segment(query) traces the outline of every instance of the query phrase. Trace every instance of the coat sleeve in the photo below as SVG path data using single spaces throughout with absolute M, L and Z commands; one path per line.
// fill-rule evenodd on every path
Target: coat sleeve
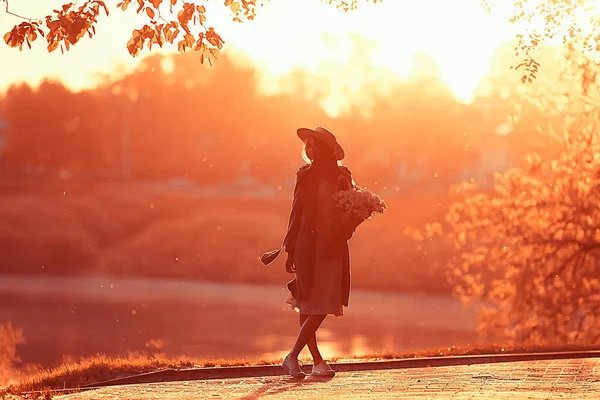
M 347 241 L 352 238 L 358 225 L 357 225 L 355 221 L 351 221 L 347 220 L 340 215 L 337 224 L 337 228 L 341 238 Z M 352 176 L 351 172 L 348 168 L 344 166 L 340 166 L 340 178 L 342 182 L 340 189 L 343 190 L 347 190 L 356 189 L 357 186 Z
M 351 172 L 350 169 L 344 166 L 340 166 L 340 172 L 341 172 L 340 176 L 344 181 L 346 187 L 344 189 L 349 190 L 347 189 L 352 189 L 356 188 L 356 184 L 354 180 Z
M 301 221 L 301 217 L 303 209 L 302 195 L 302 182 L 300 170 L 297 175 L 293 198 L 292 207 L 289 219 L 287 232 L 283 241 L 283 249 L 288 253 L 293 252 L 297 236 L 300 229 Z
M 281 247 L 278 249 L 263 253 L 263 255 L 259 258 L 264 265 L 268 265 L 274 261 L 278 257 L 282 250 L 288 252 L 292 252 L 300 227 L 301 223 L 302 207 L 303 209 L 301 198 L 302 198 L 303 186 L 301 176 L 305 173 L 302 171 L 306 170 L 307 166 L 304 166 L 298 171 L 295 185 L 291 211 L 288 223 L 288 228 Z

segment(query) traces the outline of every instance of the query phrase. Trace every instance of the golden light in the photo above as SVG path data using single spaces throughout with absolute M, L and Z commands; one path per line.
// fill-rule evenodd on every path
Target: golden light
M 512 2 L 502 2 L 503 7 L 496 6 L 493 13 L 487 14 L 477 0 L 396 0 L 375 4 L 361 4 L 359 10 L 345 13 L 318 0 L 272 0 L 259 10 L 255 21 L 233 23 L 227 10 L 219 2 L 207 4 L 210 25 L 215 25 L 226 40 L 226 51 L 232 54 L 242 54 L 259 68 L 262 88 L 265 93 L 289 90 L 283 77 L 296 69 L 307 71 L 318 90 L 328 92 L 321 96 L 321 103 L 332 116 L 338 114 L 354 102 L 364 101 L 365 87 L 372 93 L 386 93 L 393 82 L 426 72 L 414 67 L 414 54 L 425 53 L 438 65 L 441 81 L 448 86 L 459 100 L 468 104 L 481 78 L 489 72 L 491 58 L 498 45 L 514 38 L 518 28 L 508 22 Z M 44 76 L 57 77 L 73 88 L 94 86 L 98 73 L 114 72 L 116 64 L 124 71 L 131 70 L 139 61 L 128 54 L 124 45 L 132 29 L 145 22 L 144 18 L 115 9 L 110 17 L 99 23 L 97 38 L 84 41 L 63 56 L 59 51 L 48 55 L 42 42 L 32 51 L 21 52 L 0 46 L 0 58 L 6 61 L 0 84 L 0 90 L 17 80 L 37 82 Z M 40 15 L 47 11 L 47 5 L 31 0 L 23 0 L 18 3 L 18 12 L 27 15 Z M 7 16 L 0 21 L 0 29 L 7 30 L 20 20 Z M 174 46 L 160 51 L 166 53 L 177 51 Z M 58 5 L 62 0 L 52 0 Z
M 486 13 L 475 0 L 452 0 L 390 1 L 377 4 L 363 4 L 357 12 L 343 13 L 318 1 L 279 0 L 270 2 L 260 13 L 252 27 L 236 26 L 231 30 L 231 42 L 236 51 L 245 52 L 260 67 L 264 92 L 283 91 L 282 85 L 273 77 L 280 77 L 298 68 L 309 71 L 321 87 L 326 80 L 330 92 L 322 102 L 327 111 L 334 116 L 349 105 L 353 98 L 361 98 L 366 85 L 371 92 L 385 93 L 394 80 L 408 79 L 410 73 L 426 72 L 414 70 L 413 55 L 425 52 L 439 67 L 442 82 L 448 85 L 460 101 L 469 102 L 481 78 L 488 73 L 492 56 L 498 45 L 515 37 L 516 30 L 508 23 L 507 8 L 499 9 L 492 15 Z
M 378 4 L 365 4 L 356 12 L 344 13 L 324 5 L 318 1 L 305 1 L 299 7 L 299 1 L 272 1 L 262 10 L 256 21 L 256 27 L 232 32 L 235 37 L 235 47 L 248 53 L 264 73 L 265 81 L 272 81 L 272 75 L 279 76 L 297 68 L 303 68 L 316 75 L 325 74 L 332 80 L 332 95 L 354 95 L 353 87 L 360 91 L 362 84 L 377 85 L 383 92 L 390 83 L 389 76 L 379 80 L 377 74 L 381 67 L 391 70 L 397 79 L 406 79 L 412 66 L 412 55 L 422 52 L 428 54 L 439 66 L 442 81 L 450 87 L 460 101 L 469 102 L 480 79 L 487 74 L 492 55 L 498 45 L 515 37 L 504 12 L 488 15 L 476 1 L 454 0 L 389 1 Z

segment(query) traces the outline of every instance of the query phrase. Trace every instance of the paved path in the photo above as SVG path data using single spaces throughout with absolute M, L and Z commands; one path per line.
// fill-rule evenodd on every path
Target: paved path
M 109 387 L 61 397 L 66 400 L 83 399 L 105 400 L 110 399 L 132 400 L 137 399 L 250 399 L 265 398 L 288 399 L 411 399 L 416 398 L 441 399 L 600 399 L 600 358 L 519 362 L 426 368 L 417 368 L 341 373 L 331 380 L 318 380 L 310 377 L 301 381 L 282 376 L 235 379 L 174 382 Z

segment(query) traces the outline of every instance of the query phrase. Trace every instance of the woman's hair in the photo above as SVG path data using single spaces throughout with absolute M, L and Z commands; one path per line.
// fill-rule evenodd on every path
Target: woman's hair
M 311 164 L 312 162 L 312 161 L 309 157 L 307 153 L 307 147 L 305 143 L 302 150 L 302 158 L 307 164 Z
M 337 158 L 333 149 L 321 140 L 315 138 L 311 153 L 312 159 L 309 156 L 307 152 L 307 147 L 305 143 L 302 153 L 302 157 L 304 161 L 310 164 L 314 164 L 315 163 L 326 170 L 337 170 L 337 168 L 341 163 Z

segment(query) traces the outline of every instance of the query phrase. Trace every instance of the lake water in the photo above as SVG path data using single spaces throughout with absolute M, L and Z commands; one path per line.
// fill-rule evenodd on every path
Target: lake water
M 135 279 L 24 276 L 1 276 L 0 281 L 0 324 L 9 321 L 15 326 L 23 328 L 26 344 L 19 346 L 18 352 L 23 362 L 51 366 L 64 360 L 100 354 L 125 356 L 134 352 L 162 352 L 170 356 L 183 355 L 200 359 L 223 358 L 243 358 L 252 360 L 286 355 L 293 343 L 298 327 L 298 315 L 284 303 L 286 292 L 284 286 L 203 283 L 199 282 Z M 358 355 L 378 352 L 433 349 L 477 343 L 475 331 L 475 308 L 462 306 L 455 298 L 372 292 L 354 290 L 344 317 L 328 317 L 317 335 L 324 357 Z

